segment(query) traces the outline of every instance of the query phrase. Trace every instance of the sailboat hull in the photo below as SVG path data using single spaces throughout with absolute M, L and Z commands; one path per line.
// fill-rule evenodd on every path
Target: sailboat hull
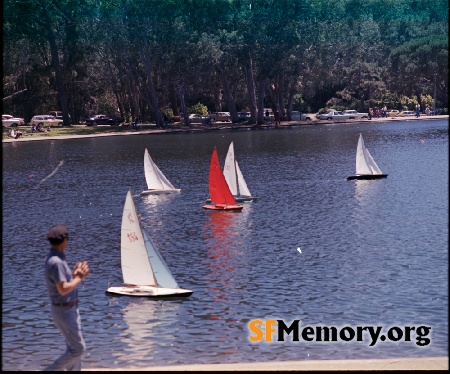
M 369 180 L 385 178 L 389 175 L 387 174 L 370 174 L 366 175 L 355 175 L 347 177 L 347 180 Z
M 130 287 L 132 286 L 123 286 L 119 287 L 109 287 L 106 292 L 114 294 L 139 297 L 161 297 L 182 296 L 186 297 L 190 296 L 194 292 L 191 290 L 183 289 L 179 288 L 175 289 L 158 287 L 146 286 Z
M 259 197 L 251 196 L 234 196 L 235 201 L 237 202 L 241 202 L 254 200 L 259 199 Z M 206 199 L 206 203 L 211 203 L 211 199 Z
M 140 193 L 141 196 L 145 195 L 154 194 L 164 194 L 177 193 L 181 191 L 181 189 L 153 189 L 149 190 L 146 190 Z
M 204 209 L 217 210 L 234 210 L 239 211 L 243 209 L 243 206 L 237 205 L 218 204 L 214 204 L 216 205 L 204 205 L 203 207 Z
M 250 201 L 253 200 L 257 199 L 260 197 L 250 196 L 234 196 L 236 202 Z

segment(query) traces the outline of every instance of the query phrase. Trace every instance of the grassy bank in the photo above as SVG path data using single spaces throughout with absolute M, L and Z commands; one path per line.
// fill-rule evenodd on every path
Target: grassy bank
M 17 128 L 19 130 L 23 132 L 23 137 L 33 136 L 33 138 L 44 137 L 66 136 L 75 135 L 89 135 L 98 134 L 113 133 L 131 131 L 133 127 L 129 126 L 97 126 L 75 125 L 64 127 L 52 127 L 50 132 L 39 132 L 31 133 L 31 126 L 21 126 Z M 10 129 L 9 127 L 3 127 L 2 135 L 2 139 L 7 139 L 9 138 L 8 134 Z M 150 125 L 143 124 L 139 126 L 142 129 L 152 129 L 156 128 L 154 124 Z

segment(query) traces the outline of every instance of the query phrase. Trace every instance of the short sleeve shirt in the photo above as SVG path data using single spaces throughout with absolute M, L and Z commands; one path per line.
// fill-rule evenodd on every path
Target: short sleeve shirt
M 78 300 L 78 292 L 76 288 L 71 292 L 63 296 L 58 291 L 56 285 L 60 282 L 69 282 L 73 280 L 72 273 L 65 258 L 65 254 L 52 248 L 45 261 L 45 275 L 46 283 L 52 303 L 60 303 L 74 301 Z

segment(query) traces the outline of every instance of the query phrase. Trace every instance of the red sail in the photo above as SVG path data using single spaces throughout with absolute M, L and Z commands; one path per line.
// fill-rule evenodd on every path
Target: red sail
M 215 146 L 212 156 L 210 165 L 209 182 L 209 187 L 211 202 L 217 204 L 222 204 L 235 205 L 236 203 L 223 174 L 219 162 L 217 151 Z

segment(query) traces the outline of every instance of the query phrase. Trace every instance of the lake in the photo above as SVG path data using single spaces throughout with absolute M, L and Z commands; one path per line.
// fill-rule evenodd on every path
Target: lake
M 89 261 L 91 274 L 79 288 L 83 332 L 87 346 L 82 368 L 119 368 L 185 364 L 444 356 L 448 356 L 448 120 L 418 120 L 389 123 L 375 122 L 299 126 L 290 129 L 123 136 L 8 143 L 3 145 L 2 370 L 41 370 L 61 354 L 66 344 L 52 322 L 42 268 L 49 246 L 45 236 L 52 225 L 60 223 L 68 225 L 71 237 L 66 252 L 70 267 L 80 260 Z M 109 285 L 121 285 L 120 230 L 123 205 L 128 188 L 132 190 L 141 219 L 180 286 L 195 291 L 191 297 L 164 300 L 111 296 L 104 294 Z M 429 344 L 420 346 L 413 340 L 386 341 L 370 346 L 368 341 L 319 341 L 250 342 L 249 322 L 256 319 L 299 320 L 302 326 L 379 326 L 383 327 L 430 326 Z M 216 145 L 222 167 L 230 141 L 251 193 L 260 199 L 245 203 L 241 213 L 202 210 L 208 195 L 209 160 Z M 146 188 L 143 169 L 144 148 L 180 193 L 166 196 L 138 196 Z M 375 161 L 389 178 L 369 181 L 347 181 L 345 177 L 354 174 L 357 142 L 360 132 Z

